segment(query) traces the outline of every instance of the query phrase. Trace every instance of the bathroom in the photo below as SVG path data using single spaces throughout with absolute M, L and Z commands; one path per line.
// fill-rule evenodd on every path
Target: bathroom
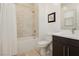
M 46 49 L 46 46 L 45 48 L 41 48 L 42 47 L 38 45 L 43 43 L 41 43 L 41 42 L 49 44 L 53 43 L 52 42 L 52 36 L 55 35 L 63 36 L 63 38 L 65 34 L 65 37 L 73 38 L 75 39 L 76 37 L 79 38 L 78 36 L 79 34 L 76 32 L 79 32 L 78 29 L 79 25 L 78 21 L 79 22 L 78 18 L 79 14 L 79 10 L 78 12 L 79 6 L 78 8 L 79 4 L 77 3 L 68 3 L 70 4 L 66 3 L 0 3 L 0 19 L 1 17 L 0 22 L 1 20 L 0 24 L 1 28 L 0 32 L 1 30 L 0 37 L 1 35 L 0 40 L 1 38 L 0 43 L 0 55 L 3 56 L 3 55 L 6 56 L 14 56 L 14 55 L 18 56 L 18 55 L 22 56 L 26 56 L 30 54 L 35 56 L 36 55 L 40 56 L 45 55 L 44 51 L 41 50 L 45 49 Z M 47 15 L 51 15 L 52 14 L 54 15 L 54 19 L 53 21 L 49 20 L 49 16 Z M 68 21 L 66 17 L 66 19 L 67 21 L 64 20 L 64 14 L 67 18 L 68 16 L 72 18 L 73 15 L 73 19 L 68 19 Z M 67 10 L 65 15 L 64 9 L 65 10 Z M 50 49 L 51 47 L 52 49 L 52 45 L 50 45 Z M 33 49 L 33 53 L 29 53 L 31 52 L 30 51 L 32 52 Z M 41 49 L 40 51 L 39 49 L 40 47 Z M 53 53 L 51 52 L 49 51 L 49 53 Z M 66 13 L 69 12 L 71 13 Z M 47 55 L 50 56 L 52 55 Z M 49 48 L 48 46 L 47 49 L 48 48 Z M 73 36 L 75 37 L 72 37 Z

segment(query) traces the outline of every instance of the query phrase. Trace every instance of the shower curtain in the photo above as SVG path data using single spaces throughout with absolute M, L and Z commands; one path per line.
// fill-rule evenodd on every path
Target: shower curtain
M 0 45 L 0 55 L 6 56 L 5 55 L 9 56 L 12 55 L 16 55 L 17 51 L 17 41 L 16 28 L 16 19 L 15 8 L 15 4 L 7 3 L 0 3 L 0 42 L 1 40 Z

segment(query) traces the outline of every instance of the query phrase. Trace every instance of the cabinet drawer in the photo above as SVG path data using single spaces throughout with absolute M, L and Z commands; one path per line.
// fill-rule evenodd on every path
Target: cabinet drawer
M 76 47 L 79 47 L 79 40 L 71 39 L 68 40 L 68 45 Z
M 79 47 L 79 40 L 72 39 L 63 37 L 57 36 L 53 36 L 53 40 L 60 43 L 72 46 Z
M 67 46 L 68 42 L 68 39 L 63 37 L 55 36 L 53 36 L 53 43 L 55 41 L 59 43 L 66 44 Z

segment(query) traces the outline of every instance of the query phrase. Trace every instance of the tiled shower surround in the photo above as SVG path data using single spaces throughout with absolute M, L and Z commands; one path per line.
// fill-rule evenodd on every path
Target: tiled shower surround
M 35 34 L 36 34 L 37 30 L 37 26 L 38 26 L 36 18 L 37 18 L 36 13 L 36 9 L 35 5 L 31 3 L 32 4 L 28 3 L 30 4 L 26 3 L 28 4 L 16 4 L 16 13 L 17 27 L 17 37 L 22 37 L 31 36 Z

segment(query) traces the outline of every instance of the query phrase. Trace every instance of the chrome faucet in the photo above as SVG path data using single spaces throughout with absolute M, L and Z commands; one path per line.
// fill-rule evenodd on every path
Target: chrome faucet
M 72 29 L 72 34 L 74 34 L 76 29 L 75 27 L 73 28 Z

